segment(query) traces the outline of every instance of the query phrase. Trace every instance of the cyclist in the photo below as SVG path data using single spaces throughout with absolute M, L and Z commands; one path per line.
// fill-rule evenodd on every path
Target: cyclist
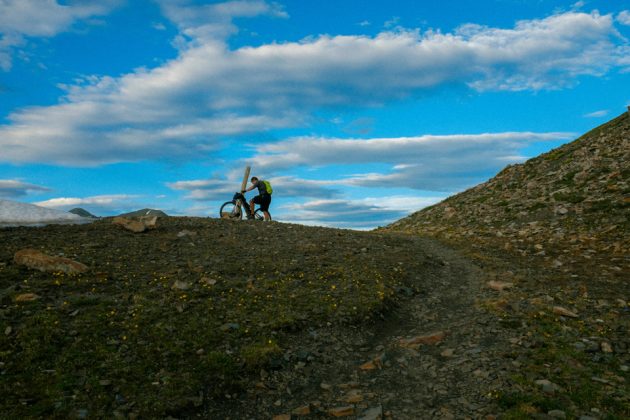
M 264 215 L 264 221 L 271 221 L 271 217 L 269 213 L 269 206 L 271 202 L 271 193 L 267 191 L 267 186 L 271 184 L 262 180 L 260 180 L 256 177 L 252 177 L 251 180 L 252 185 L 248 189 L 241 191 L 244 193 L 253 190 L 254 188 L 258 188 L 259 194 L 249 201 L 249 205 L 250 203 L 251 215 L 247 217 L 252 220 L 255 208 L 255 204 L 259 204 L 260 208 Z

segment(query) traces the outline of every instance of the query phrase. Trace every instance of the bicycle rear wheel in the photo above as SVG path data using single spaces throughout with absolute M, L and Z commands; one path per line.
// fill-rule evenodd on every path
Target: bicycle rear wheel
M 224 219 L 237 220 L 242 219 L 242 212 L 240 206 L 236 205 L 235 201 L 230 201 L 223 204 L 220 209 L 220 218 Z
M 254 215 L 254 219 L 256 220 L 260 220 L 260 221 L 264 220 L 264 215 L 261 209 L 259 208 L 255 210 Z

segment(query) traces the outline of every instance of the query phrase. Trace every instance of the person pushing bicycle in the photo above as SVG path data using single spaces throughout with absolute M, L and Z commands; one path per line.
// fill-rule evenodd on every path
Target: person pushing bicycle
M 271 185 L 268 181 L 260 180 L 256 177 L 251 177 L 251 186 L 245 190 L 240 192 L 243 193 L 250 191 L 256 188 L 258 188 L 259 195 L 258 195 L 251 199 L 249 203 L 250 205 L 251 215 L 248 215 L 248 219 L 253 219 L 255 204 L 259 204 L 260 208 L 264 215 L 264 221 L 272 221 L 271 216 L 269 213 L 269 206 L 271 202 L 271 198 L 272 190 Z

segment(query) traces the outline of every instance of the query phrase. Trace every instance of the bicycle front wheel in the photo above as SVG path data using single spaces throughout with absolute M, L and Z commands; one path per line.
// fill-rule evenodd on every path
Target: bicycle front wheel
M 220 211 L 220 218 L 225 219 L 234 220 L 238 220 L 242 219 L 242 212 L 240 206 L 236 205 L 235 201 L 229 201 L 231 202 L 226 202 L 221 206 Z

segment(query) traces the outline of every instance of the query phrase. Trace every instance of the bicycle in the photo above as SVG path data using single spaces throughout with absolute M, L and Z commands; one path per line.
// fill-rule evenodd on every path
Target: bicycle
M 243 216 L 243 208 L 248 220 L 251 215 L 251 211 L 245 197 L 242 193 L 237 192 L 231 201 L 225 202 L 220 209 L 220 219 L 241 220 Z M 253 220 L 264 220 L 264 216 L 261 209 L 257 208 L 253 215 Z

